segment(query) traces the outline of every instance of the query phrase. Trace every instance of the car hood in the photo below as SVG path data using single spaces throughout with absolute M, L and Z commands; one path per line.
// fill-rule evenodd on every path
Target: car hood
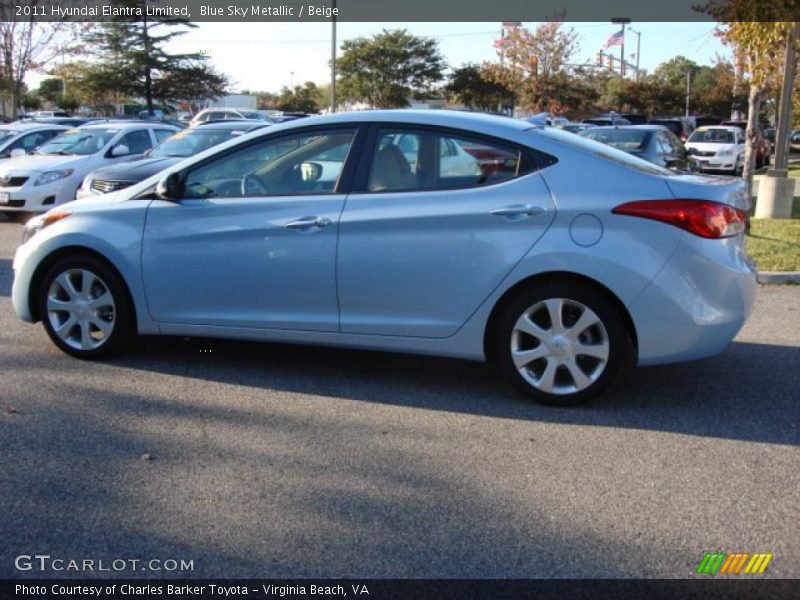
M 686 149 L 694 149 L 705 152 L 712 151 L 717 153 L 723 150 L 731 149 L 735 153 L 737 148 L 737 144 L 730 144 L 706 142 L 686 142 L 685 145 Z
M 184 159 L 186 157 L 167 157 L 163 158 L 144 158 L 116 164 L 94 170 L 90 173 L 90 177 L 94 180 L 123 181 L 141 181 L 171 166 Z
M 70 155 L 27 155 L 8 159 L 0 163 L 0 173 L 11 172 L 42 172 L 54 170 L 62 168 L 69 168 L 85 161 L 86 156 Z
M 71 201 L 54 207 L 51 212 L 69 211 L 74 212 L 84 212 L 110 205 L 120 203 L 122 200 L 118 191 L 96 196 L 91 196 Z

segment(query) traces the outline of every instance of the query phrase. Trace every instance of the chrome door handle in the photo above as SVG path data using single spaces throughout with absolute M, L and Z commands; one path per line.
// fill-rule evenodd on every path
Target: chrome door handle
M 527 205 L 515 205 L 497 209 L 491 211 L 490 214 L 494 216 L 507 217 L 511 218 L 516 217 L 532 217 L 544 213 L 545 209 L 539 206 Z
M 331 220 L 327 218 L 322 218 L 315 216 L 308 216 L 285 224 L 285 227 L 293 229 L 303 230 L 315 228 L 318 229 L 323 228 L 331 224 Z

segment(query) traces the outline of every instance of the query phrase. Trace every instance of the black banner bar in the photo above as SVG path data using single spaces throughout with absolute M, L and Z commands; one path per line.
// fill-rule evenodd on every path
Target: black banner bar
M 800 598 L 800 580 L 699 578 L 687 580 L 378 580 L 371 579 L 315 580 L 119 580 L 110 579 L 56 580 L 0 580 L 0 598 L 36 600 L 137 600 L 238 599 L 249 598 L 261 600 L 332 600 L 340 598 L 378 600 L 507 600 L 515 599 L 560 600 L 576 598 L 590 598 L 594 600 L 682 600 L 698 598 L 720 600 L 790 600 Z

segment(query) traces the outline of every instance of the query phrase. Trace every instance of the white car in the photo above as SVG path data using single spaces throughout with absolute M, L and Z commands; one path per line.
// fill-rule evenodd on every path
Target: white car
M 19 121 L 0 126 L 0 159 L 21 156 L 32 151 L 55 136 L 60 134 L 69 129 L 69 127 L 55 124 L 45 124 L 35 121 Z
M 729 171 L 734 174 L 742 171 L 744 163 L 744 155 L 745 149 L 743 132 L 740 128 L 731 126 L 707 126 L 697 128 L 688 139 L 685 145 L 688 154 L 696 159 L 703 171 Z
M 21 213 L 43 212 L 53 207 L 75 199 L 77 191 L 86 175 L 97 168 L 137 157 L 179 130 L 173 126 L 151 122 L 111 121 L 66 130 L 43 145 L 34 154 L 8 159 L 0 163 L 0 212 Z
M 190 120 L 189 126 L 192 127 L 204 122 L 222 120 L 237 119 L 270 120 L 262 112 L 255 110 L 239 108 L 211 108 L 202 110 Z

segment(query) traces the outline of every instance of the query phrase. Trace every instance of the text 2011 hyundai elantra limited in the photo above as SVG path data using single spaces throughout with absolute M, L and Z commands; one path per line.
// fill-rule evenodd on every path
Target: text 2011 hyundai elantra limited
M 732 340 L 751 312 L 756 288 L 754 268 L 742 249 L 748 200 L 740 180 L 676 174 L 606 146 L 524 121 L 444 111 L 379 111 L 311 118 L 254 132 L 183 161 L 167 171 L 121 192 L 64 205 L 29 222 L 14 262 L 13 304 L 23 321 L 40 321 L 60 349 L 79 358 L 101 358 L 123 350 L 135 334 L 202 336 L 331 345 L 488 360 L 534 399 L 551 404 L 575 404 L 601 393 L 627 364 L 652 365 L 695 359 L 719 353 Z

